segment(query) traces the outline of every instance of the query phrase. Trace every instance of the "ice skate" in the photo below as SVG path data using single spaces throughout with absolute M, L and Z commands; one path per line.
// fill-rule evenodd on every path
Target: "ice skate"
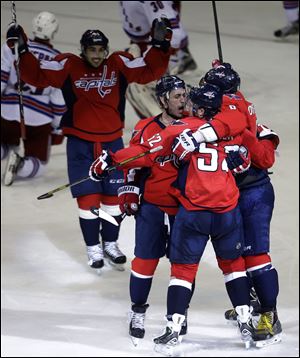
M 157 337 L 153 340 L 155 344 L 154 349 L 155 351 L 163 354 L 167 356 L 172 356 L 179 350 L 178 346 L 183 338 L 180 335 L 181 328 L 186 316 L 175 313 L 171 316 L 167 316 L 167 324 L 163 333 L 163 334 Z
M 259 321 L 254 333 L 254 342 L 257 348 L 261 348 L 281 341 L 281 335 L 282 329 L 281 324 L 278 318 L 277 312 L 275 310 L 273 311 L 265 312 L 261 314 Z
M 258 317 L 260 313 L 261 306 L 258 298 L 254 289 L 255 288 L 251 288 L 250 293 L 250 299 L 251 297 L 250 305 L 252 309 L 251 310 L 252 317 Z M 237 322 L 237 314 L 234 308 L 233 308 L 226 311 L 225 311 L 224 315 L 226 320 L 230 323 L 236 324 Z
M 7 162 L 3 178 L 3 181 L 4 185 L 8 186 L 12 185 L 16 177 L 18 169 L 19 169 L 24 162 L 24 159 L 17 153 L 13 150 L 11 150 L 8 156 Z
M 97 270 L 97 273 L 101 274 L 101 270 L 100 270 L 104 265 L 104 261 L 103 250 L 101 244 L 96 244 L 98 245 L 88 246 L 87 247 L 87 253 L 89 261 L 88 260 L 88 265 Z
M 274 32 L 274 36 L 278 38 L 284 38 L 290 35 L 294 35 L 299 33 L 299 20 L 297 20 L 289 24 L 281 29 L 279 29 Z
M 246 350 L 247 349 L 249 349 L 253 341 L 254 329 L 252 322 L 252 320 L 250 306 L 246 305 L 241 305 L 243 306 L 239 306 L 235 307 L 235 311 L 237 312 L 237 320 L 238 326 L 241 336 L 242 341 L 244 342 Z
M 115 241 L 112 242 L 104 241 L 103 245 L 104 255 L 110 265 L 115 268 L 119 271 L 124 271 L 125 269 L 124 265 L 126 262 L 126 257 L 121 251 L 118 246 L 118 243 Z
M 187 334 L 188 325 L 187 323 L 188 309 L 186 309 L 185 314 L 185 319 L 182 324 L 181 327 L 181 329 L 179 335 L 182 339 L 184 337 L 181 337 Z
M 141 305 L 133 304 L 129 313 L 129 334 L 134 346 L 138 346 L 140 340 L 144 338 L 145 333 L 144 324 L 146 313 L 146 311 L 150 305 L 146 304 Z

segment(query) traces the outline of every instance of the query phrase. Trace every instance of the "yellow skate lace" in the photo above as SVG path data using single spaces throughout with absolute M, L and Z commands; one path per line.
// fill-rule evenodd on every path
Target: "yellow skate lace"
M 266 313 L 262 313 L 258 323 L 257 328 L 258 333 L 262 333 L 265 332 L 274 335 L 273 326 L 273 316 L 272 312 L 264 312 Z

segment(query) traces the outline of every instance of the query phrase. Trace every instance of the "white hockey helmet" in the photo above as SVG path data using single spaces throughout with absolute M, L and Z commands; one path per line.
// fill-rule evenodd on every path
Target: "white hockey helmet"
M 44 12 L 39 13 L 36 17 L 35 16 L 32 22 L 33 28 L 33 32 L 34 36 L 40 39 L 47 40 L 53 39 L 54 35 L 57 31 L 59 26 L 58 21 L 55 16 L 55 15 L 49 12 L 44 11 Z

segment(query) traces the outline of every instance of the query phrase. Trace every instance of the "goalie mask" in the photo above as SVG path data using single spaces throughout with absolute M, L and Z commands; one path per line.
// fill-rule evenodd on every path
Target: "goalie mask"
M 54 35 L 58 30 L 59 23 L 54 14 L 53 14 L 49 12 L 41 12 L 32 20 L 33 29 L 32 31 L 35 37 L 44 40 L 52 40 L 54 36 Z
M 214 85 L 209 84 L 205 84 L 199 87 L 192 87 L 188 95 L 188 99 L 192 106 L 193 115 L 198 117 L 197 112 L 200 108 L 204 109 L 203 117 L 207 120 L 211 119 L 215 115 L 219 112 L 222 104 L 223 91 L 218 87 Z
M 205 82 L 211 84 L 215 85 L 221 88 L 224 92 L 225 93 L 236 93 L 240 85 L 240 78 L 237 72 L 233 70 L 229 64 L 224 64 L 210 70 L 205 74 L 204 79 Z

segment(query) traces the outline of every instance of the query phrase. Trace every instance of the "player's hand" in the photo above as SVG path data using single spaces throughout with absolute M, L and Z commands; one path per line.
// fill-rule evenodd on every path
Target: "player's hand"
M 235 151 L 231 151 L 227 153 L 226 161 L 227 161 L 228 168 L 232 171 L 234 175 L 243 173 L 249 169 L 251 164 L 250 154 L 246 147 L 240 145 L 239 150 Z
M 110 155 L 107 150 L 102 150 L 102 154 L 93 162 L 89 170 L 89 174 L 90 178 L 91 179 L 95 181 L 101 181 L 104 177 L 108 175 L 108 172 L 105 170 L 112 164 L 112 160 Z
M 151 45 L 158 48 L 159 48 L 165 52 L 169 50 L 173 32 L 171 26 L 170 20 L 164 17 L 162 17 L 153 20 L 151 31 L 151 38 L 152 36 Z
M 20 25 L 16 25 L 15 23 L 10 23 L 7 31 L 6 38 L 6 42 L 8 46 L 11 50 L 14 55 L 15 53 L 15 44 L 17 41 L 18 47 L 18 52 L 20 55 L 24 53 L 28 52 L 27 39 L 27 37 L 23 29 Z
M 189 156 L 190 158 L 190 153 L 194 152 L 195 150 L 199 148 L 199 144 L 194 137 L 192 132 L 190 129 L 186 129 L 181 133 L 180 133 L 178 137 L 176 137 L 173 143 L 172 149 L 173 153 L 177 156 L 179 160 L 184 160 L 182 159 L 188 160 Z
M 277 148 L 280 142 L 279 137 L 273 130 L 261 124 L 257 124 L 257 138 L 260 139 L 268 139 L 272 141 L 275 149 Z
M 131 185 L 124 185 L 118 189 L 119 206 L 122 213 L 126 213 L 129 216 L 134 215 L 137 213 L 139 206 L 139 196 L 140 190 L 137 186 Z

